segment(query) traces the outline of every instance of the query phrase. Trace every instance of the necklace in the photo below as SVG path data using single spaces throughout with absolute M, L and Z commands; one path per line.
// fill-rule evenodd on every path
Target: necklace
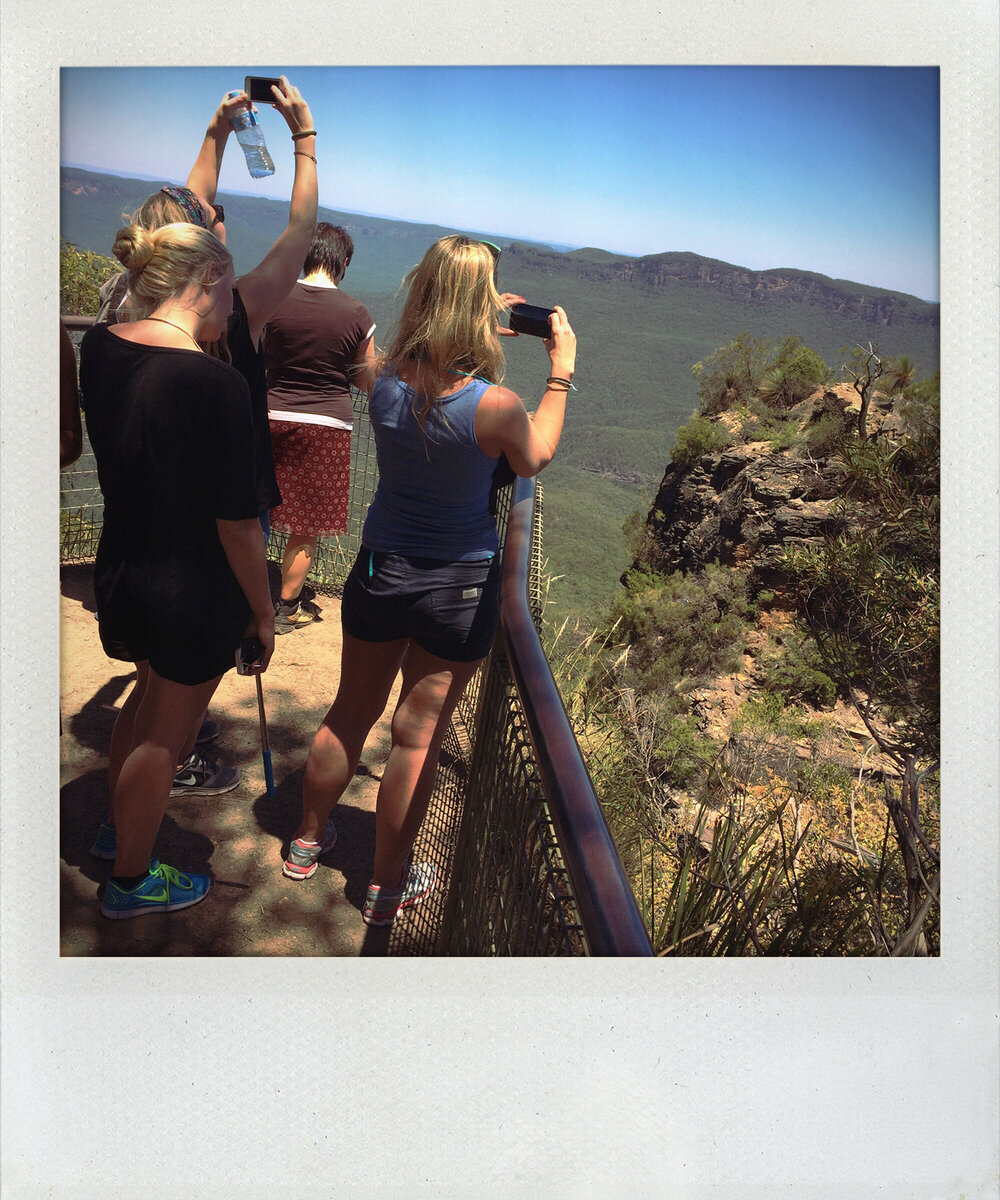
M 200 352 L 201 348 L 197 341 L 191 333 L 177 324 L 166 319 L 150 316 L 145 319 L 167 324 L 182 332 L 192 340 L 197 347 Z

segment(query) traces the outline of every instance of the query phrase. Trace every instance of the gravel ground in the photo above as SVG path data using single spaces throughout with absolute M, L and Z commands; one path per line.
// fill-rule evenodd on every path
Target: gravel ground
M 335 813 L 340 840 L 311 881 L 297 882 L 284 878 L 280 870 L 288 840 L 298 821 L 303 769 L 310 741 L 333 696 L 337 680 L 341 636 L 338 599 L 324 596 L 314 600 L 315 623 L 280 638 L 263 686 L 277 795 L 266 795 L 254 680 L 229 671 L 220 685 L 209 711 L 222 728 L 213 752 L 219 761 L 242 769 L 241 785 L 223 797 L 171 799 L 155 848 L 156 855 L 181 869 L 210 872 L 215 882 L 205 902 L 181 912 L 114 922 L 101 917 L 96 899 L 111 865 L 92 857 L 88 851 L 107 804 L 106 752 L 117 709 L 135 678 L 128 665 L 107 659 L 98 638 L 89 566 L 63 566 L 61 573 L 61 953 L 66 956 L 137 955 L 259 956 L 380 955 L 392 952 L 389 931 L 366 928 L 359 913 L 371 872 L 374 847 L 374 800 L 389 741 L 387 717 L 372 732 L 356 776 Z

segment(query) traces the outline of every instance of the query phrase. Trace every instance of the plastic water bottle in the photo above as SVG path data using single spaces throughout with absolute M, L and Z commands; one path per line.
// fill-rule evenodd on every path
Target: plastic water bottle
M 242 148 L 251 177 L 258 179 L 274 174 L 275 168 L 266 146 L 264 136 L 253 111 L 243 110 L 231 119 L 231 125 Z M 227 92 L 227 98 L 239 95 L 238 91 Z

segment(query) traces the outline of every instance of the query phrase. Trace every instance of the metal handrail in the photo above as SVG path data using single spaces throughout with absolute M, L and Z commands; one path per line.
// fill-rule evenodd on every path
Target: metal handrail
M 94 322 L 93 316 L 86 316 L 67 314 L 61 314 L 60 319 L 63 325 L 71 332 L 79 332 L 88 330 Z
M 519 479 L 514 483 L 501 588 L 502 599 L 500 632 L 524 713 L 538 772 L 569 876 L 591 955 L 652 956 L 651 944 L 540 640 L 529 605 L 528 590 L 535 480 Z

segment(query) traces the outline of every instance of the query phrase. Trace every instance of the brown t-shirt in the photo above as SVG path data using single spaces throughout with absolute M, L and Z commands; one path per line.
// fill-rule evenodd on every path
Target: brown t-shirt
M 350 392 L 350 369 L 375 327 L 365 305 L 333 286 L 309 284 L 299 281 L 266 324 L 264 335 L 264 346 L 268 391 L 268 409 L 273 413 L 292 413 L 349 423 L 354 416 Z

